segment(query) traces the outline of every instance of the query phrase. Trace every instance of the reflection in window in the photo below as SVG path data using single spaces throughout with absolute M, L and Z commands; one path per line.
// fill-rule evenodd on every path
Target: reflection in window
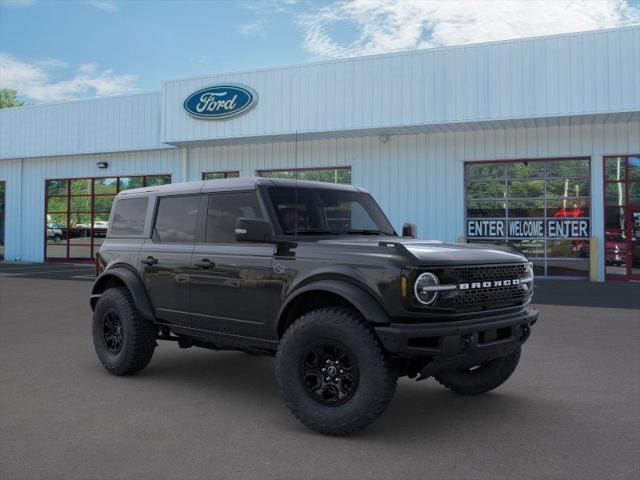
M 544 200 L 514 200 L 508 202 L 508 214 L 509 218 L 529 218 L 544 217 L 545 211 Z
M 257 197 L 255 192 L 243 193 L 235 193 L 209 196 L 206 232 L 206 243 L 236 243 L 235 231 L 236 223 L 238 218 L 262 218 L 262 214 L 259 205 Z
M 469 200 L 467 206 L 467 218 L 503 218 L 506 216 L 505 201 L 475 201 Z
M 228 179 L 229 178 L 239 178 L 239 171 L 220 171 L 218 172 L 202 172 L 202 179 L 205 180 Z
M 547 180 L 547 196 L 552 197 L 586 197 L 590 195 L 589 186 L 589 181 L 586 179 L 555 179 L 553 180 Z
M 544 197 L 544 180 L 525 180 L 521 181 L 508 181 L 508 197 L 516 198 L 521 197 L 525 198 L 532 197 Z
M 544 178 L 545 174 L 545 162 L 539 161 L 525 161 L 521 162 L 511 162 L 507 164 L 507 174 L 510 179 L 521 178 Z
M 505 197 L 506 194 L 504 181 L 476 181 L 472 182 L 467 182 L 467 197 L 471 199 L 497 199 Z
M 587 276 L 587 271 L 583 270 L 582 262 L 589 258 L 588 238 L 558 238 L 558 235 L 566 235 L 579 230 L 546 230 L 550 222 L 561 220 L 567 225 L 571 225 L 574 220 L 588 225 L 590 214 L 590 163 L 588 159 L 577 158 L 558 160 L 534 160 L 465 164 L 465 198 L 467 219 L 485 218 L 489 222 L 495 219 L 503 222 L 507 227 L 503 239 L 475 237 L 467 238 L 471 242 L 498 244 L 507 244 L 535 260 L 534 269 L 538 275 Z
M 640 180 L 640 156 L 635 156 L 631 157 L 628 157 L 628 176 L 629 180 Z
M 613 183 L 605 183 L 605 203 L 608 205 L 626 205 L 626 198 L 625 194 L 626 186 L 623 182 L 617 182 Z
M 547 216 L 555 218 L 566 218 L 589 217 L 589 200 L 585 199 L 567 199 L 563 200 L 547 200 Z
M 470 180 L 476 180 L 501 179 L 505 179 L 506 163 L 471 163 L 466 165 L 466 177 Z
M 606 180 L 613 181 L 618 181 L 626 179 L 626 157 L 611 157 L 605 159 L 604 174 Z
M 328 183 L 347 184 L 351 183 L 351 167 L 337 167 L 335 168 L 294 169 L 286 170 L 265 170 L 257 172 L 259 176 L 269 178 L 279 178 L 326 182 Z
M 190 196 L 167 197 L 161 198 L 158 206 L 154 232 L 154 236 L 155 240 L 160 242 L 181 243 L 193 243 L 195 239 L 196 222 L 197 218 L 200 199 L 200 195 L 188 195 Z

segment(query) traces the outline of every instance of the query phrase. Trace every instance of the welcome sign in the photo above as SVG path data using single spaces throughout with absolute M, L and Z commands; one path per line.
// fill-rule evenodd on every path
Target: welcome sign
M 466 236 L 469 238 L 502 238 L 506 237 L 515 238 L 538 238 L 542 237 L 553 238 L 588 238 L 590 230 L 589 219 L 509 219 L 508 221 L 503 219 L 468 219 L 466 227 Z
M 197 91 L 188 96 L 183 105 L 188 114 L 196 118 L 217 120 L 230 118 L 245 113 L 257 104 L 257 94 L 251 89 L 245 86 L 232 84 L 210 86 Z

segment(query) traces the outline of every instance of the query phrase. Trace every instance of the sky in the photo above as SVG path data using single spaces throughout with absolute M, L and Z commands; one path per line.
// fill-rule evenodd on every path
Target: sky
M 640 24 L 640 0 L 226 0 L 0 0 L 0 88 L 13 88 L 28 105 L 159 90 L 163 80 L 296 64 L 327 59 L 562 33 Z

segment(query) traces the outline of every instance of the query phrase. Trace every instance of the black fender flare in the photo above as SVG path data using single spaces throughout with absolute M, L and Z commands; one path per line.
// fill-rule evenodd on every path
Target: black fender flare
M 122 282 L 127 287 L 133 298 L 136 307 L 141 315 L 148 320 L 155 321 L 155 316 L 153 308 L 144 283 L 137 273 L 126 267 L 119 266 L 111 268 L 103 272 L 96 280 L 92 289 L 90 302 L 92 311 L 110 278 L 116 278 Z
M 281 307 L 277 317 L 276 328 L 277 333 L 281 331 L 282 322 L 286 320 L 286 313 L 295 300 L 304 294 L 313 291 L 320 291 L 332 293 L 343 298 L 356 308 L 360 312 L 367 322 L 378 324 L 389 324 L 390 320 L 388 315 L 379 302 L 369 293 L 363 288 L 348 282 L 342 280 L 332 279 L 326 279 L 309 283 L 297 289 L 289 296 Z

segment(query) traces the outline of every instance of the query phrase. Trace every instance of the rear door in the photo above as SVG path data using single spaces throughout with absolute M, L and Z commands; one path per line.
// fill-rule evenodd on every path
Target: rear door
M 202 195 L 159 196 L 151 238 L 146 240 L 140 254 L 140 266 L 156 316 L 161 322 L 180 325 L 189 324 L 189 306 L 191 259 L 197 234 L 197 221 Z
M 273 288 L 271 284 L 271 269 L 275 248 L 273 244 L 236 242 L 235 235 L 235 227 L 238 217 L 265 218 L 255 191 L 217 193 L 209 194 L 206 219 L 205 243 L 195 245 L 192 260 L 194 272 L 191 278 L 191 320 L 193 327 L 235 336 L 266 338 L 270 331 L 267 327 L 269 312 L 269 293 Z

